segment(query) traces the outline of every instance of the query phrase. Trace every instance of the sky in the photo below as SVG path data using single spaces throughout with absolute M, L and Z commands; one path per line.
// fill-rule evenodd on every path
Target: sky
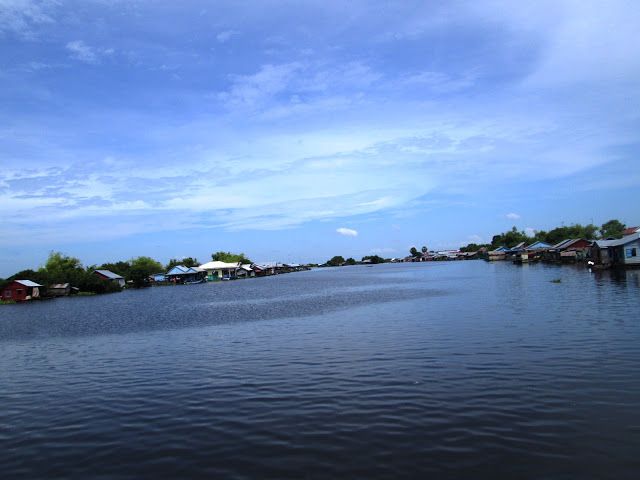
M 193 255 L 205 263 L 216 250 L 244 251 L 253 261 L 322 262 L 334 255 L 402 257 L 413 246 L 441 249 L 490 240 L 493 235 L 515 226 L 528 232 L 576 223 L 602 223 L 614 217 L 630 225 L 640 224 L 640 60 L 637 48 L 640 12 L 636 1 L 300 1 L 205 1 L 0 0 L 0 276 L 42 265 L 52 249 L 80 258 L 87 265 L 148 255 L 161 261 Z

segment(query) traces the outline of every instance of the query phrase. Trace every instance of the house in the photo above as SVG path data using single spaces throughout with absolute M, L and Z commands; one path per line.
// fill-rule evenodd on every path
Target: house
M 504 246 L 501 246 L 496 249 L 488 252 L 488 260 L 491 261 L 496 261 L 505 260 L 506 256 L 510 251 L 510 249 Z
M 252 267 L 254 269 L 256 276 L 264 276 L 273 275 L 280 272 L 278 266 L 280 265 L 276 262 L 267 262 L 265 263 L 257 264 L 253 264 Z
M 579 238 L 577 239 L 566 239 L 554 245 L 543 254 L 543 259 L 547 261 L 556 262 L 562 262 L 567 263 L 585 259 L 591 248 L 592 242 L 585 239 Z
M 640 231 L 629 235 L 625 236 L 620 239 L 610 240 L 598 240 L 594 242 L 591 251 L 591 257 L 596 264 L 603 266 L 640 266 Z
M 166 282 L 167 280 L 166 274 L 162 273 L 155 273 L 157 274 L 152 274 L 149 278 L 149 280 L 155 283 L 159 283 Z
M 241 267 L 240 262 L 233 262 L 229 263 L 220 261 L 213 261 L 200 265 L 197 269 L 205 273 L 207 281 L 216 281 L 224 279 L 236 279 L 238 271 Z
M 251 264 L 242 264 L 238 270 L 237 269 L 237 274 L 236 274 L 238 278 L 244 278 L 255 277 L 256 273 L 253 269 Z
M 59 297 L 62 296 L 68 296 L 71 292 L 71 287 L 69 283 L 62 283 L 56 284 L 51 285 L 47 288 L 47 292 L 49 296 Z
M 170 271 L 166 273 L 166 279 L 171 282 L 180 284 L 190 282 L 197 282 L 203 280 L 205 273 L 202 271 L 193 267 L 188 267 L 181 265 L 175 265 Z
M 5 286 L 2 290 L 2 300 L 6 301 L 11 300 L 18 302 L 31 300 L 31 299 L 40 297 L 40 290 L 43 286 L 32 281 L 28 280 L 14 280 L 14 281 Z
M 632 235 L 632 234 L 640 232 L 640 227 L 636 227 L 638 226 L 634 227 L 627 227 L 623 232 L 623 236 Z
M 125 279 L 121 276 L 108 270 L 103 269 L 99 269 L 94 271 L 95 274 L 102 279 L 116 283 L 122 288 L 125 286 Z

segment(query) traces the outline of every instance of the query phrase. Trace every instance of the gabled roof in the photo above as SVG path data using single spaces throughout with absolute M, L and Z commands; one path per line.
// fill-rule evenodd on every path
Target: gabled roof
M 184 266 L 182 265 L 176 265 L 165 275 L 182 275 L 198 273 L 198 271 L 193 268 Z
M 632 234 L 640 232 L 640 227 L 636 227 L 630 227 L 626 228 L 623 232 L 623 236 L 632 235 Z
M 538 241 L 534 243 L 525 248 L 528 250 L 537 250 L 551 248 L 551 245 L 545 242 L 539 241 Z
M 566 239 L 554 245 L 553 246 L 554 249 L 558 249 L 563 248 L 567 245 L 576 240 L 570 239 Z
M 595 243 L 598 247 L 603 248 L 614 247 L 624 245 L 640 239 L 640 232 L 638 232 L 633 234 L 625 236 L 620 239 L 608 240 L 597 240 Z
M 30 280 L 15 280 L 15 282 L 20 284 L 26 287 L 42 287 L 42 285 L 36 283 Z
M 99 274 L 110 279 L 123 279 L 123 277 L 115 273 L 108 270 L 103 269 L 99 269 L 94 271 Z

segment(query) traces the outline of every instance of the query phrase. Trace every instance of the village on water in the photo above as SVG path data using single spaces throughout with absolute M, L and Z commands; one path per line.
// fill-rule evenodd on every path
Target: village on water
M 337 255 L 323 264 L 306 264 L 271 262 L 253 263 L 242 254 L 219 252 L 212 255 L 212 261 L 201 264 L 193 258 L 171 260 L 163 272 L 163 265 L 148 257 L 139 257 L 130 261 L 84 268 L 78 259 L 52 252 L 45 266 L 36 271 L 24 270 L 5 280 L 0 280 L 0 304 L 24 302 L 74 295 L 88 295 L 117 292 L 123 289 L 156 286 L 190 285 L 262 277 L 308 270 L 314 268 L 406 262 L 452 261 L 482 259 L 490 262 L 510 261 L 516 264 L 547 262 L 559 264 L 582 263 L 593 269 L 640 267 L 640 227 L 628 227 L 616 220 L 611 220 L 602 226 L 598 236 L 594 225 L 561 227 L 529 239 L 524 232 L 518 232 L 515 227 L 510 231 L 494 236 L 492 244 L 482 245 L 471 244 L 456 250 L 431 251 L 427 247 L 411 248 L 409 256 L 398 258 L 383 258 L 376 255 L 366 256 L 359 261 Z M 567 233 L 584 233 L 584 237 L 566 238 L 552 244 L 539 238 L 551 239 Z M 526 238 L 530 241 L 517 241 Z

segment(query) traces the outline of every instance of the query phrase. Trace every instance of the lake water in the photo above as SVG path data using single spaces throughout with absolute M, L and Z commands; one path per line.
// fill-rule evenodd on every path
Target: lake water
M 153 478 L 164 477 L 253 478 L 617 478 L 636 478 L 640 469 L 640 271 L 596 274 L 580 268 L 470 261 L 326 269 L 257 279 L 189 286 L 163 287 L 105 295 L 0 307 L 0 478 Z

